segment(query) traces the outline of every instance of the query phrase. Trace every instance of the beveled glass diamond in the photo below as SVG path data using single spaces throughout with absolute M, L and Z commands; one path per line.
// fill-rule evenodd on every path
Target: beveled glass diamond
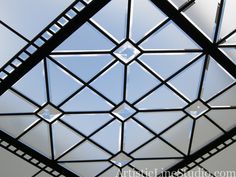
M 111 162 L 115 164 L 120 167 L 124 167 L 125 166 L 130 162 L 133 160 L 128 156 L 125 154 L 121 152 L 122 153 L 117 154 L 114 158 L 111 159 Z
M 134 114 L 136 111 L 136 110 L 126 103 L 122 103 L 121 105 L 111 112 L 116 116 L 121 120 L 124 121 Z
M 208 109 L 208 108 L 205 104 L 198 100 L 198 101 L 192 104 L 184 110 L 186 111 L 186 112 L 193 117 L 196 118 L 200 116 L 205 113 Z
M 117 49 L 114 52 L 115 55 L 121 60 L 126 63 L 127 63 L 134 59 L 140 52 L 140 51 L 129 42 L 128 41 L 126 42 Z
M 59 117 L 62 113 L 52 105 L 50 104 L 48 104 L 42 108 L 37 114 L 42 118 L 48 122 L 51 122 Z

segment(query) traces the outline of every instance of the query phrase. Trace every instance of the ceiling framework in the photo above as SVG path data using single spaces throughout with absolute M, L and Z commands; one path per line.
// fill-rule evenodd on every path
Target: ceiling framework
M 116 173 L 122 173 L 131 170 L 144 176 L 143 168 L 153 168 L 152 163 L 157 168 L 172 171 L 183 170 L 177 176 L 182 174 L 219 152 L 235 141 L 235 116 L 236 105 L 234 100 L 236 69 L 234 63 L 218 48 L 217 39 L 221 19 L 217 18 L 215 34 L 212 42 L 182 14 L 193 6 L 193 0 L 181 6 L 178 10 L 167 1 L 155 1 L 139 0 L 149 13 L 141 13 L 144 9 L 133 1 L 123 1 L 119 4 L 116 0 L 110 1 L 94 1 L 87 5 L 83 2 L 84 8 L 63 26 L 42 45 L 29 55 L 28 59 L 3 78 L 0 84 L 0 103 L 4 106 L 0 107 L 0 137 L 4 140 L 62 174 L 66 176 L 105 176 Z M 138 22 L 150 17 L 154 21 L 142 28 Z M 117 11 L 122 16 L 117 23 L 105 18 L 116 16 Z M 222 15 L 223 1 L 217 14 Z M 12 126 L 16 123 L 20 125 L 15 131 Z M 220 119 L 225 115 L 226 123 Z M 61 18 L 63 14 L 52 23 L 53 24 Z M 214 80 L 217 74 L 218 84 Z M 39 81 L 32 85 L 32 80 Z M 75 5 L 71 6 L 75 12 Z

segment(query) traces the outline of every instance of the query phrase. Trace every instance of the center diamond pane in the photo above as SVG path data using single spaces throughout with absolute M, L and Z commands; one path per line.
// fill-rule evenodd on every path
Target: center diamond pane
M 125 154 L 121 152 L 122 153 L 120 153 L 113 158 L 112 157 L 111 162 L 115 164 L 120 167 L 124 167 L 125 166 L 133 160 L 128 156 Z
M 198 101 L 194 103 L 185 109 L 185 111 L 193 117 L 196 118 L 200 116 L 208 110 L 208 108 L 205 104 L 200 101 Z
M 62 113 L 60 111 L 50 104 L 48 104 L 42 108 L 37 114 L 42 118 L 48 122 L 51 122 L 59 117 Z
M 136 110 L 126 103 L 122 103 L 120 106 L 115 109 L 112 113 L 116 116 L 121 120 L 124 121 L 134 114 L 135 112 L 136 114 Z
M 140 51 L 129 42 L 127 41 L 116 50 L 114 52 L 115 55 L 121 60 L 126 63 L 127 63 L 134 59 L 140 52 Z

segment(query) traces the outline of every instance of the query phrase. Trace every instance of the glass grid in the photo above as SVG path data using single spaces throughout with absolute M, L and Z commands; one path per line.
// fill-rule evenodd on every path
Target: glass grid
M 151 168 L 152 164 L 165 169 L 172 166 L 198 150 L 226 132 L 236 125 L 236 121 L 234 117 L 236 109 L 235 96 L 235 79 L 226 71 L 210 56 L 205 54 L 203 50 L 157 8 L 149 1 L 139 0 L 140 2 L 123 0 L 119 5 L 117 0 L 113 0 L 73 34 L 47 57 L 37 65 L 4 94 L 0 98 L 1 107 L 0 112 L 0 129 L 75 173 L 82 176 L 104 176 L 118 172 L 122 173 L 129 168 L 135 169 L 138 174 L 145 168 Z M 139 50 L 131 59 L 126 63 L 115 54 L 117 49 L 127 43 L 132 44 L 132 51 Z M 54 111 L 61 114 L 49 122 L 38 114 L 46 105 L 53 105 Z M 146 25 L 137 23 L 141 8 L 139 3 L 143 3 L 149 12 L 148 16 L 155 22 Z M 125 13 L 124 17 L 113 22 L 121 24 L 119 30 L 109 21 L 100 19 L 113 13 Z M 196 116 L 187 110 L 197 103 L 206 108 Z M 224 115 L 226 121 L 222 121 L 220 115 Z M 19 125 L 17 129 L 11 129 L 15 124 Z M 155 16 L 162 13 L 162 18 Z M 219 81 L 215 84 L 216 75 Z M 32 80 L 37 81 L 32 86 Z M 35 136 L 39 137 L 36 143 Z M 115 112 L 119 108 L 119 113 Z

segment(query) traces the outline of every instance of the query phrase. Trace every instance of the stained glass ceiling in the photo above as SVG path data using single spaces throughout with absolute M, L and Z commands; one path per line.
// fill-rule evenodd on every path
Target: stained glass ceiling
M 46 56 L 39 58 L 37 63 L 0 96 L 0 130 L 66 169 L 79 176 L 86 177 L 100 176 L 104 177 L 111 176 L 131 170 L 143 175 L 142 170 L 168 169 L 190 157 L 218 138 L 227 134 L 236 126 L 235 77 L 232 72 L 235 67 L 233 64 L 235 56 L 226 52 L 225 48 L 235 51 L 235 45 L 220 44 L 232 38 L 232 43 L 235 27 L 233 23 L 228 23 L 225 9 L 230 1 L 213 1 L 207 6 L 212 7 L 210 13 L 216 14 L 204 19 L 197 13 L 200 9 L 207 13 L 203 8 L 204 1 L 169 1 L 172 5 L 196 27 L 202 34 L 201 38 L 208 40 L 217 48 L 217 52 L 224 51 L 228 62 L 232 61 L 232 66 L 218 64 L 219 58 L 208 51 L 197 42 L 172 19 L 154 3 L 148 0 L 111 0 L 105 6 L 78 28 L 60 44 Z M 80 1 L 80 5 L 70 11 L 71 19 L 68 23 L 72 23 L 77 8 L 83 15 L 83 9 L 89 8 L 96 0 L 90 4 Z M 27 24 L 21 29 L 14 23 L 16 29 L 30 39 L 30 35 L 36 35 L 40 27 L 36 26 L 30 31 L 26 28 Z M 50 27 L 52 36 L 63 30 L 63 26 L 57 29 Z M 10 78 L 15 71 L 8 72 L 4 70 L 6 76 L 2 77 L 2 86 L 5 78 Z M 46 24 L 53 19 L 44 18 L 41 22 Z M 45 44 L 50 43 L 50 39 L 46 39 Z M 29 59 L 34 52 L 30 50 Z M 39 44 L 35 51 L 40 50 Z

